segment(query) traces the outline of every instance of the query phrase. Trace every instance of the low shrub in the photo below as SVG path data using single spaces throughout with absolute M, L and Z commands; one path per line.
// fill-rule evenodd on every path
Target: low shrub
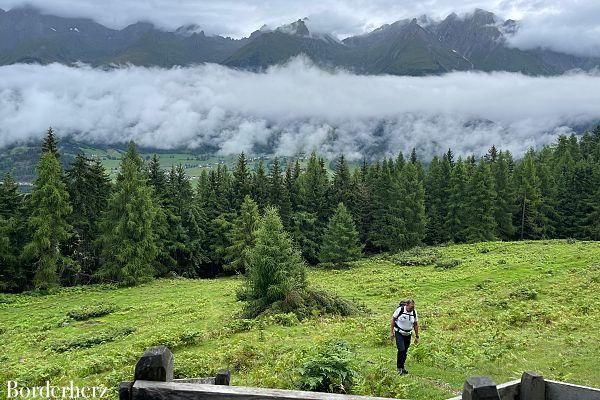
M 449 259 L 445 260 L 440 260 L 435 263 L 435 268 L 440 269 L 450 269 L 455 267 L 461 264 L 463 260 L 457 259 Z
M 352 358 L 350 350 L 346 342 L 335 340 L 329 340 L 319 347 L 299 369 L 299 375 L 298 388 L 302 390 L 335 393 L 349 393 L 353 386 L 357 375 L 352 362 Z
M 512 299 L 519 300 L 536 300 L 538 295 L 538 293 L 535 289 L 531 288 L 522 287 L 515 290 L 510 293 L 509 295 Z
M 435 264 L 441 257 L 441 254 L 436 249 L 432 248 L 427 248 L 415 247 L 415 248 L 398 253 L 395 257 L 394 262 L 399 265 L 410 266 L 423 266 Z
M 402 377 L 397 374 L 395 370 L 383 365 L 378 365 L 377 367 L 368 369 L 358 378 L 353 392 L 363 395 L 390 398 L 407 398 L 408 386 L 405 382 Z
M 238 333 L 245 332 L 250 330 L 254 327 L 255 323 L 255 321 L 251 319 L 239 318 L 231 321 L 227 326 L 227 327 L 231 332 L 232 333 Z
M 313 316 L 324 315 L 330 315 L 351 316 L 361 313 L 361 308 L 353 302 L 342 298 L 338 296 L 322 290 L 306 289 L 299 291 L 292 291 L 284 300 L 276 302 L 266 311 L 266 314 L 282 314 L 293 313 L 300 320 Z
M 104 331 L 89 335 L 82 336 L 70 339 L 57 340 L 47 343 L 44 348 L 60 353 L 66 352 L 74 349 L 83 348 L 88 348 L 98 344 L 114 341 L 135 332 L 136 329 L 131 327 L 123 327 L 121 328 L 114 328 Z
M 15 298 L 16 296 L 7 295 L 3 294 L 0 293 L 0 304 L 11 304 L 15 302 Z
M 264 321 L 267 325 L 272 325 L 291 326 L 297 325 L 299 322 L 298 316 L 292 312 L 287 313 L 266 314 Z
M 261 358 L 258 349 L 254 346 L 244 341 L 242 344 L 230 348 L 223 354 L 223 362 L 233 371 L 245 371 L 250 369 Z
M 116 306 L 112 304 L 100 304 L 96 305 L 92 305 L 81 307 L 74 309 L 70 310 L 66 313 L 67 317 L 71 318 L 77 321 L 82 321 L 107 315 L 117 310 Z

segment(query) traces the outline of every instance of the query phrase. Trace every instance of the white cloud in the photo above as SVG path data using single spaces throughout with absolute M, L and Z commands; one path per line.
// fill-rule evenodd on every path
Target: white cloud
M 373 152 L 391 154 L 416 147 L 423 154 L 430 155 L 451 147 L 461 153 L 482 153 L 493 144 L 520 154 L 529 147 L 550 143 L 565 127 L 591 123 L 600 117 L 600 76 L 592 74 L 570 74 L 558 77 L 531 77 L 509 73 L 485 73 L 463 72 L 431 77 L 359 76 L 344 72 L 326 72 L 299 58 L 284 66 L 270 68 L 265 74 L 241 71 L 215 65 L 168 69 L 133 67 L 105 71 L 84 67 L 74 68 L 61 65 L 15 65 L 0 67 L 0 147 L 42 136 L 45 129 L 51 124 L 61 136 L 70 135 L 80 140 L 110 143 L 132 139 L 142 145 L 163 148 L 212 146 L 224 154 L 252 151 L 267 145 L 283 155 L 315 149 L 327 154 L 346 153 L 354 157 Z
M 549 0 L 543 2 L 543 6 L 537 9 L 532 7 L 526 11 L 526 15 L 520 23 L 520 27 L 517 33 L 510 41 L 511 45 L 523 49 L 530 49 L 539 47 L 569 54 L 581 56 L 591 56 L 600 57 L 600 3 L 596 0 Z

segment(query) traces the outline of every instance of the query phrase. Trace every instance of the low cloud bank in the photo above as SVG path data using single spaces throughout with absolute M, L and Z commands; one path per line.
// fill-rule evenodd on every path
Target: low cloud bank
M 344 153 L 354 158 L 371 155 L 392 154 L 416 147 L 422 155 L 429 156 L 451 148 L 462 154 L 482 154 L 493 144 L 519 155 L 529 148 L 552 142 L 558 133 L 569 133 L 572 127 L 586 126 L 600 119 L 600 75 L 581 73 L 552 77 L 529 77 L 520 74 L 461 72 L 432 77 L 361 76 L 342 71 L 325 71 L 298 57 L 286 65 L 272 68 L 263 73 L 241 71 L 215 65 L 168 69 L 132 67 L 104 71 L 85 66 L 71 67 L 60 65 L 15 65 L 0 67 L 0 147 L 41 137 L 48 126 L 53 126 L 59 135 L 96 143 L 113 143 L 134 140 L 140 145 L 158 148 L 209 148 L 224 154 L 272 151 L 286 156 L 314 149 L 325 155 Z

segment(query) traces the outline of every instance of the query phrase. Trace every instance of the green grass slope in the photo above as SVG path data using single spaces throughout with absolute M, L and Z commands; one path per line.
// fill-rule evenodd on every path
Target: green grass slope
M 426 250 L 440 256 L 443 265 L 453 265 L 452 260 L 460 260 L 459 265 L 446 269 L 428 265 L 398 265 L 396 256 L 379 256 L 356 262 L 347 270 L 310 269 L 309 278 L 311 285 L 332 291 L 363 304 L 370 310 L 370 314 L 349 318 L 317 316 L 299 323 L 286 316 L 255 321 L 240 320 L 236 317 L 242 306 L 235 298 L 235 290 L 241 282 L 240 278 L 222 278 L 211 280 L 159 280 L 139 287 L 121 288 L 98 286 L 65 289 L 54 295 L 2 295 L 0 301 L 0 381 L 16 380 L 21 384 L 42 384 L 48 379 L 54 384 L 73 382 L 82 385 L 106 384 L 114 390 L 119 381 L 132 378 L 135 363 L 146 347 L 161 344 L 169 346 L 175 354 L 175 373 L 177 377 L 211 376 L 220 368 L 231 368 L 233 385 L 292 388 L 298 380 L 297 369 L 319 343 L 334 337 L 350 343 L 359 375 L 355 393 L 418 399 L 442 399 L 458 393 L 465 378 L 471 375 L 489 375 L 499 383 L 516 378 L 525 370 L 537 370 L 549 378 L 600 387 L 597 362 L 600 358 L 600 242 L 536 241 L 507 243 L 498 242 L 470 245 L 456 245 Z M 407 365 L 411 375 L 401 377 L 395 374 L 395 349 L 388 337 L 390 315 L 399 298 L 414 297 L 422 324 L 422 344 L 411 349 Z M 76 314 L 83 307 L 96 314 L 88 319 Z

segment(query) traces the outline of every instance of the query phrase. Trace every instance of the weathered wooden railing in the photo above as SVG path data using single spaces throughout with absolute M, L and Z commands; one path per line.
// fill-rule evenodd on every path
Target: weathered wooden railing
M 230 386 L 230 371 L 219 371 L 215 377 L 196 379 L 173 379 L 173 355 L 169 349 L 163 346 L 149 348 L 142 356 L 136 365 L 134 381 L 122 382 L 119 387 L 119 400 L 256 400 L 260 399 L 273 400 L 391 400 L 382 398 L 301 391 Z M 532 372 L 525 372 L 521 379 L 497 385 L 488 377 L 472 377 L 465 381 L 462 395 L 448 400 L 600 400 L 600 389 L 569 384 L 545 379 L 539 374 Z

